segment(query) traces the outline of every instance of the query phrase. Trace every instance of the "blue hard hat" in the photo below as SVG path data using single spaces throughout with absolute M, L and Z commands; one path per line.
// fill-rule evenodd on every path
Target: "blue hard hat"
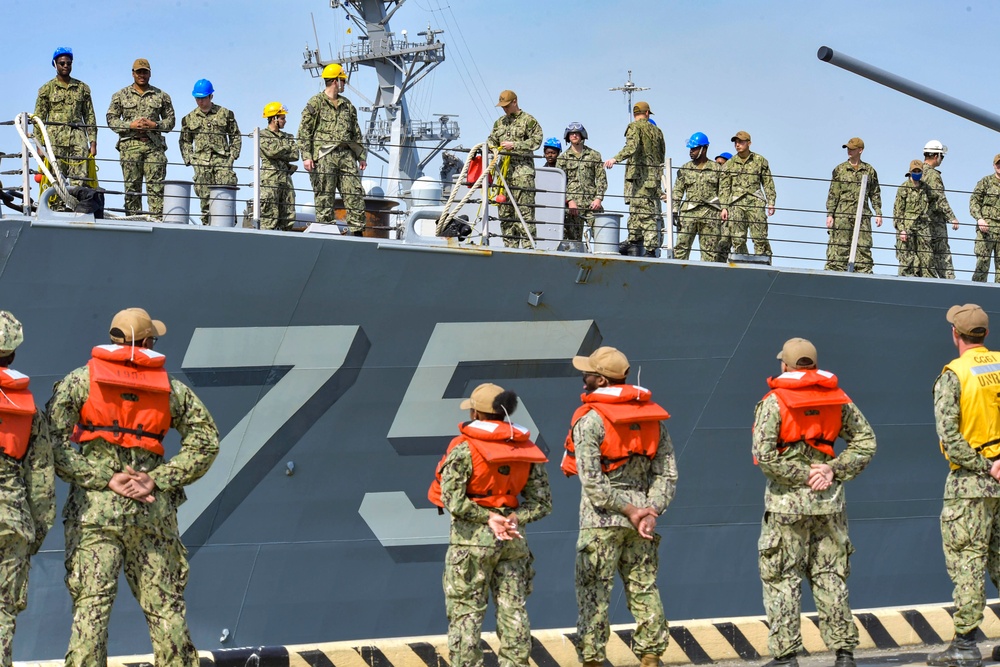
M 201 79 L 196 81 L 193 88 L 193 97 L 198 98 L 204 98 L 214 94 L 214 89 L 211 82 L 206 79 Z
M 692 134 L 686 145 L 688 149 L 691 149 L 703 146 L 709 146 L 709 140 L 707 135 L 701 132 L 697 132 Z
M 650 118 L 649 117 L 648 121 L 651 125 L 655 126 L 657 125 L 654 119 Z
M 543 149 L 546 148 L 555 148 L 561 152 L 562 148 L 562 145 L 560 141 L 557 137 L 551 137 L 546 139 L 543 145 Z
M 727 161 L 731 159 L 733 157 L 731 153 L 727 152 L 723 152 L 717 157 L 722 157 L 726 159 Z
M 68 55 L 72 60 L 73 56 L 72 49 L 69 47 L 58 47 L 54 52 L 52 58 L 52 64 L 55 65 L 55 60 L 59 57 L 63 55 Z
M 564 138 L 568 143 L 569 139 L 568 135 L 575 132 L 580 134 L 583 140 L 588 140 L 588 134 L 586 129 L 582 123 L 574 121 L 568 124 L 564 133 Z

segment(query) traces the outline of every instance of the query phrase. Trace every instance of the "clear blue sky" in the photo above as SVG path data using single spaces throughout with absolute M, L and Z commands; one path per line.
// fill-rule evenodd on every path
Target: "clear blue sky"
M 609 157 L 620 148 L 627 115 L 622 95 L 607 90 L 623 82 L 629 68 L 636 84 L 652 88 L 636 98 L 650 101 L 676 167 L 688 159 L 684 143 L 694 130 L 709 134 L 713 154 L 733 149 L 728 137 L 741 128 L 753 134 L 753 149 L 767 158 L 777 176 L 825 178 L 846 155 L 841 145 L 856 134 L 866 140 L 864 159 L 875 166 L 884 185 L 897 185 L 927 139 L 937 138 L 950 147 L 942 171 L 948 189 L 969 191 L 980 177 L 991 172 L 991 158 L 1000 151 L 1000 138 L 993 132 L 817 60 L 816 49 L 827 46 L 987 109 L 1000 109 L 992 68 L 1000 4 L 984 1 L 840 2 L 667 0 L 627 3 L 587 0 L 509 0 L 501 5 L 480 0 L 409 0 L 391 21 L 391 29 L 414 35 L 428 26 L 444 30 L 448 58 L 409 100 L 415 119 L 443 112 L 458 114 L 466 147 L 484 139 L 498 111 L 492 106 L 502 88 L 517 90 L 522 108 L 539 118 L 547 136 L 560 135 L 567 121 L 580 120 L 589 128 L 590 144 Z M 100 123 L 112 93 L 131 82 L 130 67 L 135 57 L 147 57 L 152 63 L 152 83 L 171 93 L 179 118 L 195 107 L 189 92 L 195 79 L 211 78 L 217 91 L 215 101 L 234 110 L 245 133 L 261 122 L 261 107 L 277 99 L 290 108 L 289 129 L 295 131 L 303 103 L 321 87 L 301 69 L 305 45 L 316 46 L 310 16 L 314 14 L 323 56 L 354 39 L 341 10 L 330 10 L 328 0 L 262 1 L 152 0 L 41 3 L 7 0 L 8 17 L 23 16 L 25 29 L 7 31 L 1 73 L 7 89 L 0 102 L 2 120 L 33 107 L 37 88 L 54 74 L 50 61 L 55 46 L 71 46 L 75 53 L 74 75 L 91 85 Z M 771 238 L 801 238 L 821 245 L 776 244 L 776 254 L 820 257 L 825 237 L 822 212 L 824 206 L 827 184 L 778 178 L 778 207 Z M 957 268 L 970 271 L 973 233 L 966 194 L 954 193 L 948 197 L 964 227 L 951 235 Z M 117 158 L 112 132 L 101 130 L 98 157 Z M 361 73 L 350 82 L 364 95 L 373 96 L 373 76 Z M 896 189 L 883 187 L 884 211 L 890 215 Z M 611 171 L 612 193 L 621 193 L 622 168 Z M 2 151 L 16 152 L 14 137 L 3 133 Z M 190 177 L 184 166 L 171 166 L 169 178 Z M 896 262 L 889 250 L 877 252 L 876 262 Z M 117 164 L 107 163 L 103 174 L 120 179 Z M 180 162 L 174 135 L 168 158 Z M 876 246 L 889 246 L 891 238 L 877 237 Z M 250 164 L 249 147 L 237 164 Z M 347 92 L 357 104 L 365 104 L 357 92 Z

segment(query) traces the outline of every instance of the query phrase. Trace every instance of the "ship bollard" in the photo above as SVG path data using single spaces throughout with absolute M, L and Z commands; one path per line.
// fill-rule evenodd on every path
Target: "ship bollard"
M 221 185 L 210 187 L 209 204 L 209 211 L 210 225 L 216 227 L 236 227 L 235 202 L 238 186 Z
M 190 224 L 190 216 L 191 182 L 167 180 L 163 182 L 163 223 Z
M 619 255 L 620 235 L 620 223 L 622 215 L 618 213 L 603 212 L 595 214 L 593 232 L 593 254 L 602 254 Z

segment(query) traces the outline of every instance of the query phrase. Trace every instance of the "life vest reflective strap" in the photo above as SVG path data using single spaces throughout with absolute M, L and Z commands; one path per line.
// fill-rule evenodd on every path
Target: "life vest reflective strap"
M 989 441 L 977 446 L 973 447 L 974 450 L 981 453 L 985 449 L 995 445 L 1000 445 L 1000 438 L 999 438 Z
M 116 419 L 111 426 L 107 426 L 88 424 L 77 424 L 77 428 L 83 431 L 94 432 L 110 432 L 116 437 L 125 434 L 130 434 L 139 437 L 151 438 L 161 443 L 165 436 L 165 432 L 161 433 L 146 431 L 143 429 L 141 424 L 134 429 L 121 426 Z
M 615 385 L 599 389 L 581 396 L 583 403 L 574 413 L 565 442 L 565 453 L 560 467 L 567 477 L 578 474 L 573 437 L 573 430 L 577 422 L 592 410 L 600 416 L 604 430 L 604 438 L 600 445 L 600 460 L 602 471 L 608 473 L 624 465 L 636 455 L 651 459 L 656 456 L 660 435 L 660 423 L 669 418 L 669 412 L 650 400 L 651 394 L 649 390 L 635 385 Z

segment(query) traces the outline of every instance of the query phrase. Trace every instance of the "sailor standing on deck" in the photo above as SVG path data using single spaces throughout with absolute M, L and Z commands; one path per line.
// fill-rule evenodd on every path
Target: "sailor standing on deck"
M 497 106 L 503 109 L 504 115 L 495 121 L 488 139 L 491 150 L 500 150 L 504 155 L 499 167 L 508 185 L 507 197 L 512 197 L 532 237 L 536 235 L 535 214 L 534 209 L 536 196 L 533 154 L 541 145 L 543 134 L 541 126 L 534 117 L 520 109 L 517 94 L 509 89 L 500 93 Z M 531 247 L 531 242 L 524 235 L 520 220 L 513 204 L 508 201 L 504 203 L 498 202 L 498 213 L 505 247 Z M 508 165 L 504 171 L 504 161 Z
M 595 213 L 603 211 L 603 202 L 608 186 L 602 155 L 585 143 L 588 138 L 587 130 L 582 123 L 574 121 L 568 124 L 563 135 L 568 148 L 560 155 L 556 166 L 566 173 L 566 206 L 563 235 L 563 239 L 582 241 L 584 226 L 593 238 Z
M 959 222 L 948 202 L 943 181 L 938 170 L 948 150 L 939 140 L 931 140 L 924 147 L 924 182 L 938 194 L 930 212 L 930 227 L 932 255 L 931 269 L 933 276 L 944 279 L 956 279 L 948 239 L 947 225 L 950 221 L 954 230 L 959 230 Z
M 282 130 L 286 123 L 287 109 L 279 102 L 270 102 L 263 108 L 263 118 L 267 119 L 267 126 L 260 134 L 261 169 L 260 228 L 290 231 L 293 227 L 295 220 L 295 194 L 291 175 L 298 169 L 294 163 L 299 160 L 299 147 L 295 136 Z
M 843 483 L 856 477 L 868 464 L 876 450 L 875 435 L 868 421 L 838 385 L 836 375 L 817 368 L 817 351 L 810 341 L 794 337 L 785 343 L 779 355 L 782 374 L 767 381 L 772 390 L 757 404 L 753 429 L 753 458 L 767 478 L 764 513 L 759 542 L 759 566 L 769 630 L 768 646 L 773 666 L 797 667 L 797 652 L 803 648 L 801 633 L 801 586 L 804 578 L 810 583 L 819 618 L 820 635 L 829 649 L 836 651 L 835 667 L 855 667 L 853 652 L 860 641 L 848 600 L 849 557 L 855 550 L 849 539 Z M 838 436 L 847 442 L 847 448 L 836 455 L 832 447 Z
M 748 229 L 756 255 L 772 256 L 772 252 L 768 239 L 768 228 L 767 217 L 775 214 L 776 192 L 768 161 L 760 155 L 751 151 L 751 137 L 749 133 L 741 130 L 731 137 L 737 154 L 726 162 L 720 182 L 720 198 L 723 208 L 721 215 L 724 225 L 723 244 L 727 253 L 730 245 L 733 253 L 746 254 Z
M 29 564 L 29 557 L 37 553 L 55 517 L 54 474 L 52 452 L 44 416 L 37 410 L 28 387 L 29 378 L 9 367 L 15 356 L 15 350 L 23 341 L 22 325 L 10 312 L 0 310 L 0 667 L 12 667 L 12 647 L 16 617 L 26 607 Z
M 156 667 L 198 667 L 199 661 L 186 624 L 184 595 L 189 569 L 177 522 L 177 508 L 185 499 L 184 488 L 205 474 L 219 451 L 219 431 L 204 405 L 186 385 L 169 377 L 164 368 L 165 357 L 151 348 L 167 328 L 138 307 L 116 313 L 109 331 L 112 344 L 93 347 L 92 360 L 56 384 L 47 408 L 58 476 L 72 486 L 64 509 L 66 583 L 73 601 L 73 623 L 65 667 L 106 667 L 108 626 L 121 570 L 147 619 Z M 163 437 L 171 426 L 181 434 L 179 453 L 165 459 Z
M 637 624 L 631 648 L 643 667 L 656 667 L 669 642 L 668 627 L 656 582 L 660 536 L 655 532 L 657 517 L 664 512 L 675 494 L 677 475 L 674 453 L 665 422 L 669 413 L 652 401 L 650 390 L 626 383 L 630 365 L 624 354 L 612 347 L 600 347 L 588 357 L 575 356 L 572 365 L 583 373 L 583 404 L 573 415 L 561 469 L 568 475 L 579 474 L 581 483 L 580 524 L 575 569 L 575 584 L 578 607 L 578 656 L 585 667 L 601 667 L 606 659 L 606 646 L 610 635 L 609 606 L 616 571 L 626 589 L 626 602 Z
M 679 225 L 679 233 L 674 249 L 674 258 L 688 260 L 696 235 L 699 239 L 702 261 L 725 262 L 728 257 L 728 247 L 718 249 L 722 236 L 722 224 L 720 216 L 719 184 L 722 168 L 708 157 L 709 140 L 706 134 L 696 131 L 687 142 L 690 160 L 679 168 L 674 186 L 673 203 L 673 214 Z
M 976 185 L 970 198 L 970 213 L 977 222 L 976 236 L 974 247 L 976 258 L 976 266 L 972 277 L 973 281 L 986 282 L 989 274 L 991 259 L 994 265 L 995 281 L 1000 283 L 1000 153 L 993 157 L 993 173 L 982 178 Z
M 882 225 L 881 192 L 876 169 L 860 159 L 866 145 L 860 137 L 853 137 L 841 147 L 847 149 L 848 159 L 835 167 L 833 171 L 826 206 L 827 212 L 826 225 L 829 230 L 828 239 L 826 270 L 835 271 L 847 271 L 862 179 L 867 174 L 866 193 L 859 233 L 855 269 L 859 273 L 873 273 L 871 214 L 874 207 L 876 228 Z
M 210 210 L 210 195 L 212 186 L 237 186 L 237 176 L 232 166 L 241 154 L 242 139 L 234 112 L 214 103 L 214 87 L 208 79 L 201 79 L 195 82 L 192 93 L 197 107 L 182 119 L 182 128 L 179 141 L 182 157 L 185 165 L 194 167 L 194 185 L 196 193 L 200 199 L 203 225 L 211 225 Z
M 447 510 L 452 518 L 443 582 L 449 626 L 448 637 L 449 663 L 457 667 L 482 667 L 483 655 L 480 645 L 481 629 L 491 590 L 495 602 L 497 632 L 501 645 L 498 655 L 500 667 L 522 667 L 528 665 L 531 646 L 530 626 L 525 606 L 534 573 L 532 566 L 533 557 L 521 532 L 523 525 L 547 516 L 553 508 L 545 463 L 548 459 L 530 439 L 528 430 L 509 421 L 517 405 L 517 395 L 494 384 L 481 384 L 460 406 L 470 411 L 470 420 L 459 425 L 460 434 L 453 439 L 439 465 L 427 497 L 436 505 Z
M 934 415 L 942 453 L 948 461 L 950 470 L 945 483 L 943 508 L 940 519 L 943 548 L 948 573 L 954 585 L 954 639 L 945 651 L 928 655 L 927 664 L 942 667 L 981 667 L 982 659 L 976 644 L 976 631 L 983 622 L 986 599 L 984 576 L 988 573 L 995 586 L 1000 580 L 1000 554 L 997 549 L 1000 531 L 1000 413 L 997 409 L 997 397 L 1000 391 L 1000 354 L 986 349 L 984 341 L 989 332 L 989 318 L 979 305 L 967 304 L 950 307 L 945 318 L 952 325 L 951 338 L 960 356 L 946 365 L 934 384 Z

